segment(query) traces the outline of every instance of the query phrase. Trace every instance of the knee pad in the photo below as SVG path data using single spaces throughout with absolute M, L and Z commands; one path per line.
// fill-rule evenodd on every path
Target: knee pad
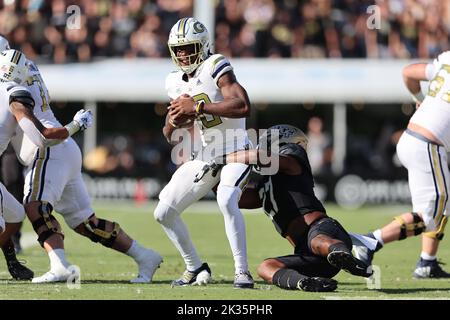
M 59 234 L 64 238 L 63 232 L 59 229 L 58 225 L 54 224 L 54 221 L 57 221 L 55 217 L 51 214 L 53 210 L 52 206 L 49 202 L 41 201 L 38 208 L 38 212 L 41 217 L 34 221 L 32 223 L 33 228 L 38 235 L 38 241 L 43 248 L 44 246 L 44 242 L 50 237 L 54 234 Z M 42 231 L 37 231 L 44 225 L 46 229 Z
M 224 211 L 224 209 L 230 210 L 232 208 L 237 207 L 238 209 L 238 205 L 239 199 L 242 193 L 241 189 L 238 187 L 223 185 L 219 184 L 218 188 L 217 189 L 217 202 L 221 211 Z
M 173 220 L 175 216 L 179 215 L 179 213 L 172 207 L 163 203 L 160 201 L 154 211 L 154 216 L 155 220 L 161 224 L 165 225 L 168 224 Z
M 83 222 L 84 225 L 87 232 L 86 236 L 93 242 L 100 243 L 106 247 L 112 247 L 121 229 L 119 224 L 115 222 L 111 222 L 113 225 L 112 231 L 106 231 L 106 224 L 107 220 L 97 218 L 98 222 L 96 225 L 92 220 L 87 220 Z
M 403 239 L 407 238 L 407 231 L 414 231 L 414 235 L 418 235 L 422 233 L 426 228 L 425 224 L 422 219 L 417 213 L 413 212 L 411 212 L 411 214 L 413 218 L 413 223 L 411 223 L 407 224 L 400 215 L 394 218 L 400 225 L 400 233 L 399 240 L 403 240 Z
M 333 239 L 342 241 L 345 245 L 347 247 L 351 250 L 352 246 L 352 242 L 350 237 L 346 230 L 341 226 L 339 222 L 329 217 L 325 217 L 315 221 L 311 226 L 308 232 L 308 246 L 311 251 L 311 242 L 316 236 L 320 235 L 324 235 Z
M 448 218 L 449 217 L 445 216 L 441 219 L 441 221 L 439 225 L 435 231 L 425 232 L 424 235 L 431 238 L 435 238 L 439 240 L 442 240 L 444 236 L 444 230 L 447 223 Z

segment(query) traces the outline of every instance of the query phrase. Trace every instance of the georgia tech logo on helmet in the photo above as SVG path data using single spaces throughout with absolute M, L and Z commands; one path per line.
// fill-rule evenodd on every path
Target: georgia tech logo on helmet
M 196 34 L 204 32 L 206 30 L 205 26 L 200 22 L 199 21 L 195 22 L 193 26 L 194 30 L 194 34 Z

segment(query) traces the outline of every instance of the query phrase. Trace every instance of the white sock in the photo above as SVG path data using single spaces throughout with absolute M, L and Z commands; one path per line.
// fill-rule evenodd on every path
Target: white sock
M 132 244 L 126 253 L 127 255 L 131 257 L 135 260 L 137 261 L 140 259 L 142 251 L 144 248 L 141 246 L 139 244 L 136 240 L 133 240 Z
M 162 225 L 167 235 L 178 250 L 183 258 L 186 265 L 187 270 L 193 271 L 201 267 L 202 263 L 191 240 L 188 230 L 184 222 L 178 216 L 173 219 L 172 226 Z
M 378 240 L 377 241 L 381 243 L 381 245 L 384 245 L 384 242 L 382 238 L 381 230 L 379 229 L 378 229 L 373 232 L 374 237 Z
M 427 253 L 422 251 L 420 257 L 425 260 L 430 260 L 428 261 L 436 260 L 437 257 L 436 256 L 432 256 Z
M 217 192 L 217 200 L 221 211 L 224 217 L 225 227 L 226 234 L 231 248 L 235 264 L 235 273 L 244 272 L 248 272 L 247 252 L 246 239 L 245 221 L 241 212 L 238 206 L 239 198 L 241 194 L 241 188 L 223 185 L 219 185 Z
M 48 254 L 50 261 L 50 270 L 53 271 L 59 271 L 59 270 L 68 268 L 71 264 L 66 260 L 65 256 L 65 252 L 64 249 L 55 249 L 53 250 L 48 252 Z

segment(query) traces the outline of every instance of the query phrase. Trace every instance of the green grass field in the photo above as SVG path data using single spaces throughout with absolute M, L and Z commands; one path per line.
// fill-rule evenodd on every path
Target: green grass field
M 256 267 L 265 258 L 292 253 L 289 243 L 277 234 L 270 220 L 260 210 L 245 211 L 250 269 L 258 283 L 253 290 L 237 290 L 232 287 L 234 270 L 231 254 L 225 234 L 222 217 L 214 203 L 203 202 L 192 207 L 182 215 L 189 227 L 191 235 L 203 260 L 208 262 L 212 270 L 214 282 L 204 287 L 170 288 L 170 282 L 184 271 L 184 265 L 177 251 L 171 244 L 161 228 L 154 220 L 152 215 L 154 203 L 139 208 L 130 203 L 112 203 L 106 204 L 96 203 L 97 215 L 117 221 L 132 236 L 145 246 L 153 248 L 163 255 L 165 261 L 155 274 L 152 284 L 129 284 L 128 280 L 136 275 L 137 267 L 130 258 L 94 243 L 76 234 L 65 225 L 67 255 L 70 262 L 80 267 L 82 281 L 79 289 L 70 289 L 64 284 L 34 285 L 29 282 L 21 282 L 11 281 L 5 263 L 0 263 L 0 300 L 9 299 L 105 299 L 192 300 L 216 299 L 275 300 L 308 299 L 450 299 L 450 280 L 416 280 L 412 278 L 412 273 L 420 251 L 420 237 L 391 244 L 383 249 L 375 258 L 374 263 L 381 268 L 381 290 L 368 290 L 365 279 L 342 272 L 335 278 L 339 281 L 338 291 L 331 293 L 309 293 L 297 291 L 287 291 L 266 284 L 257 277 Z M 389 222 L 396 214 L 405 211 L 408 207 L 373 207 L 352 211 L 346 211 L 332 205 L 327 205 L 328 213 L 339 220 L 348 230 L 363 233 Z M 49 264 L 47 256 L 39 245 L 26 248 L 21 256 L 34 271 L 36 275 L 40 275 L 48 270 Z M 439 256 L 442 261 L 450 262 L 450 237 L 446 236 L 442 242 Z M 32 231 L 30 224 L 26 221 L 24 231 L 30 235 Z

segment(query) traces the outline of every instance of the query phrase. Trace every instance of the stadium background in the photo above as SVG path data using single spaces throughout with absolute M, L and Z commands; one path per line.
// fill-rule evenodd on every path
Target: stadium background
M 401 78 L 401 67 L 414 60 L 428 61 L 444 50 L 449 49 L 450 5 L 448 1 L 416 0 L 357 1 L 353 0 L 243 0 L 203 1 L 181 0 L 78 1 L 4 0 L 0 12 L 0 33 L 7 37 L 13 47 L 21 50 L 39 65 L 52 97 L 54 112 L 63 123 L 68 122 L 76 109 L 87 105 L 95 111 L 96 125 L 76 140 L 84 150 L 84 169 L 91 194 L 97 199 L 132 198 L 142 202 L 155 197 L 177 167 L 170 160 L 170 147 L 161 134 L 167 101 L 164 89 L 165 76 L 174 68 L 169 58 L 166 42 L 170 27 L 181 17 L 195 15 L 205 22 L 214 38 L 215 51 L 230 57 L 238 79 L 248 90 L 254 108 L 247 127 L 258 129 L 281 123 L 296 125 L 310 136 L 309 156 L 316 176 L 317 190 L 322 199 L 355 208 L 366 203 L 408 203 L 409 199 L 405 170 L 401 167 L 395 154 L 395 145 L 414 109 Z M 379 29 L 368 29 L 374 3 L 380 19 Z M 75 17 L 75 29 L 67 28 Z
M 81 290 L 71 290 L 64 284 L 36 286 L 7 280 L 9 275 L 4 267 L 0 270 L 0 282 L 6 289 L 0 291 L 0 299 L 101 299 L 192 300 L 262 299 L 266 300 L 295 299 L 450 299 L 447 281 L 415 280 L 410 277 L 420 249 L 420 237 L 388 246 L 374 260 L 382 271 L 380 290 L 371 290 L 365 280 L 340 272 L 338 291 L 327 295 L 283 290 L 267 285 L 257 277 L 257 289 L 250 292 L 232 289 L 232 261 L 220 214 L 214 201 L 203 201 L 190 207 L 183 216 L 203 257 L 213 268 L 215 282 L 212 286 L 168 290 L 169 283 L 185 269 L 179 254 L 151 216 L 156 202 L 155 197 L 177 167 L 170 161 L 170 147 L 161 135 L 167 98 L 164 88 L 164 78 L 174 67 L 168 56 L 166 41 L 171 26 L 181 17 L 195 15 L 214 31 L 216 51 L 230 57 L 238 79 L 248 90 L 253 106 L 248 128 L 266 128 L 274 124 L 287 123 L 301 127 L 310 137 L 309 155 L 315 173 L 318 193 L 326 200 L 327 212 L 351 231 L 363 233 L 380 226 L 410 207 L 406 173 L 395 156 L 395 144 L 415 109 L 401 79 L 401 68 L 413 61 L 429 61 L 441 51 L 449 49 L 450 1 L 422 0 L 359 1 L 355 0 L 227 0 L 221 1 L 195 0 L 112 1 L 0 0 L 0 32 L 10 40 L 12 46 L 21 50 L 38 63 L 52 96 L 54 112 L 63 123 L 70 121 L 75 110 L 88 105 L 96 114 L 95 126 L 76 138 L 84 153 L 86 181 L 95 200 L 94 207 L 98 215 L 118 222 L 144 245 L 155 249 L 164 256 L 164 265 L 156 272 L 152 285 L 130 285 L 127 280 L 135 276 L 136 268 L 129 259 L 77 236 L 65 225 L 67 257 L 82 270 Z M 257 264 L 267 257 L 291 253 L 292 247 L 273 230 L 271 222 L 258 210 L 245 210 L 250 268 L 255 276 Z M 48 271 L 48 259 L 37 244 L 34 232 L 26 220 L 23 230 L 24 250 L 22 256 L 38 275 Z M 380 29 L 369 30 L 367 26 L 375 3 L 380 14 Z M 439 254 L 440 259 L 449 262 L 448 237 L 444 238 Z M 80 7 L 80 20 L 71 20 L 78 11 L 67 10 L 72 4 Z M 67 29 L 78 22 L 79 29 Z M 124 198 L 136 201 L 135 206 Z

